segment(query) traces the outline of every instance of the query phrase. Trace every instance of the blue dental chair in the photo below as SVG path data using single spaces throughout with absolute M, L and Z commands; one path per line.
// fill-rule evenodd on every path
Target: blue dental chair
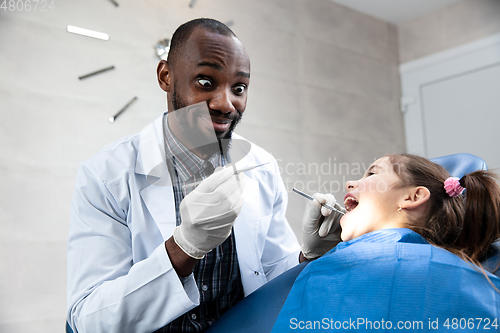
M 307 264 L 306 261 L 277 277 L 247 297 L 230 310 L 224 315 L 211 327 L 205 332 L 209 333 L 242 332 L 254 333 L 256 332 L 263 333 L 271 331 L 285 301 L 296 278 Z M 456 154 L 432 159 L 432 161 L 442 166 L 449 172 L 451 176 L 460 178 L 465 174 L 478 170 L 483 170 L 487 169 L 486 163 L 480 158 L 470 154 Z M 483 263 L 483 267 L 496 275 L 500 277 L 500 270 L 498 266 L 500 262 L 500 241 L 492 245 L 492 251 L 487 260 Z M 73 333 L 69 325 L 66 322 L 66 333 Z
M 259 333 L 271 332 L 275 322 L 288 295 L 297 277 L 307 264 L 307 261 L 301 264 L 277 277 L 247 297 L 226 313 L 211 327 L 205 332 L 209 333 L 230 332 L 246 333 L 261 332 Z M 434 162 L 442 166 L 449 172 L 451 176 L 460 178 L 464 175 L 479 170 L 487 170 L 486 163 L 480 158 L 470 154 L 462 153 L 431 159 Z M 492 247 L 492 252 L 486 261 L 482 263 L 484 268 L 496 275 L 500 277 L 500 241 L 497 241 Z

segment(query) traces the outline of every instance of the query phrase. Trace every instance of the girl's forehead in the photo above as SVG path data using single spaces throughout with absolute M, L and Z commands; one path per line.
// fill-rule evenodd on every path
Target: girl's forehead
M 378 159 L 374 162 L 373 161 L 372 166 L 376 166 L 382 168 L 386 168 L 391 166 L 392 164 L 388 156 L 385 156 Z
M 384 156 L 372 163 L 368 170 L 369 171 L 375 172 L 382 175 L 393 175 L 399 178 L 400 178 L 399 173 L 399 169 L 397 165 L 392 162 L 390 157 L 388 156 Z

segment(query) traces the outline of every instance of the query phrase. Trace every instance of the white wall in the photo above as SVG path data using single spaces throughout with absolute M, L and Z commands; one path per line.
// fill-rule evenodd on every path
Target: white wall
M 401 64 L 453 48 L 500 32 L 500 1 L 496 0 L 464 0 L 424 15 L 408 22 L 398 25 L 398 35 L 400 51 L 400 56 Z
M 348 179 L 360 177 L 356 166 L 366 165 L 385 153 L 404 150 L 403 120 L 399 108 L 398 48 L 396 27 L 324 0 L 210 0 L 198 0 L 194 8 L 189 8 L 189 0 L 117 0 L 121 5 L 117 8 L 105 0 L 55 0 L 55 11 L 0 12 L 0 217 L 0 332 L 63 332 L 65 318 L 66 248 L 70 202 L 78 163 L 92 155 L 111 141 L 139 130 L 163 111 L 165 105 L 164 94 L 156 85 L 155 71 L 158 60 L 152 46 L 158 39 L 169 37 L 178 25 L 192 18 L 205 16 L 236 23 L 232 28 L 246 46 L 252 60 L 252 80 L 247 111 L 238 132 L 273 153 L 280 161 L 287 187 L 308 185 L 311 192 L 323 185 L 324 192 Z M 301 215 L 306 203 L 303 198 L 291 194 L 287 217 L 298 234 Z M 65 29 L 68 24 L 110 33 L 110 41 L 96 40 L 67 33 Z M 139 98 L 113 125 L 106 120 L 134 96 Z M 76 77 L 114 64 L 116 70 L 81 81 Z M 323 164 L 323 170 L 314 170 Z

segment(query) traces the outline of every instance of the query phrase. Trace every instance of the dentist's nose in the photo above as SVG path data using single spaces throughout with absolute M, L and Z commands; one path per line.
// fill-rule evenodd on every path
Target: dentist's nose
M 219 111 L 224 114 L 233 112 L 236 110 L 232 100 L 232 92 L 227 89 L 223 89 L 217 92 L 216 92 L 212 99 L 210 100 L 209 104 L 209 108 L 215 110 Z

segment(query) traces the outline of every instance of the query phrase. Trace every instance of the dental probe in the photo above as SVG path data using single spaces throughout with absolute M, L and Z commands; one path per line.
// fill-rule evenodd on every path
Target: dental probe
M 312 200 L 316 199 L 315 198 L 302 192 L 301 191 L 294 188 L 293 187 L 293 191 L 298 194 L 312 201 Z M 322 206 L 331 210 L 337 212 L 341 214 L 345 214 L 344 212 L 340 211 L 333 207 L 325 203 L 320 203 L 321 205 Z
M 252 166 L 251 166 L 238 170 L 236 170 L 234 174 L 237 174 L 254 169 L 256 168 L 267 164 L 271 162 L 266 162 L 258 165 Z M 195 186 L 201 183 L 203 181 L 198 181 L 196 182 L 184 185 L 183 188 L 187 188 L 190 187 Z

